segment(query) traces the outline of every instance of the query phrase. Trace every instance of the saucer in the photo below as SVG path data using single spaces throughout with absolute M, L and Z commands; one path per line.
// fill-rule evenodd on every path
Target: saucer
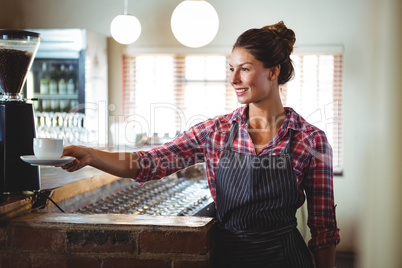
M 66 156 L 56 159 L 38 159 L 33 155 L 27 155 L 25 156 L 20 156 L 21 159 L 26 162 L 34 166 L 62 166 L 74 160 L 75 158 L 70 156 Z

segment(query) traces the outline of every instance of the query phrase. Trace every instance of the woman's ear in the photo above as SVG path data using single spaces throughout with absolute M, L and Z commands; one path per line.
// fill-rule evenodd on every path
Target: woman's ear
M 269 73 L 269 78 L 271 81 L 277 79 L 280 73 L 280 66 L 279 64 L 271 68 L 270 72 Z

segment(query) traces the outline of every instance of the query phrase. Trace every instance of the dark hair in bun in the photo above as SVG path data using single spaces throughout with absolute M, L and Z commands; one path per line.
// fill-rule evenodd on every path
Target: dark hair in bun
M 236 48 L 244 48 L 258 60 L 262 62 L 265 68 L 270 68 L 280 64 L 280 73 L 278 79 L 278 84 L 284 84 L 290 80 L 294 75 L 294 68 L 290 56 L 293 50 L 293 47 L 296 40 L 294 31 L 287 28 L 284 23 L 281 21 L 273 25 L 268 25 L 256 30 L 256 28 L 248 30 L 239 36 L 234 45 L 233 50 Z

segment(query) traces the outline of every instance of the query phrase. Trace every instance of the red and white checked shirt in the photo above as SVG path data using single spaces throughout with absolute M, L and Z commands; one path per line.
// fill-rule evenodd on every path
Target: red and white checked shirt
M 336 222 L 333 188 L 332 150 L 323 131 L 310 124 L 292 109 L 286 107 L 286 118 L 275 137 L 262 149 L 256 153 L 250 136 L 248 132 L 248 125 L 246 112 L 247 106 L 243 106 L 228 114 L 210 119 L 196 125 L 179 135 L 172 141 L 147 151 L 138 151 L 140 171 L 135 181 L 142 183 L 151 180 L 160 179 L 188 166 L 201 162 L 206 162 L 206 173 L 212 196 L 215 200 L 216 196 L 215 175 L 219 161 L 233 121 L 239 122 L 239 132 L 233 144 L 233 151 L 243 154 L 254 155 L 282 154 L 289 141 L 289 128 L 296 130 L 291 147 L 293 168 L 301 197 L 301 207 L 307 195 L 308 218 L 308 225 L 311 231 L 312 237 L 308 244 L 313 252 L 333 244 L 338 244 L 340 240 L 339 231 Z

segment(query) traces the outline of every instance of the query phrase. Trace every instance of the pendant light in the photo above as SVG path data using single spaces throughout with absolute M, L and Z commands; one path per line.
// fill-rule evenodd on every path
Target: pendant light
M 204 0 L 185 0 L 178 5 L 173 12 L 171 19 L 171 28 L 174 35 L 177 40 L 184 45 L 190 47 L 195 48 L 204 46 L 210 43 L 216 35 L 219 27 L 219 20 L 217 12 L 211 4 Z
M 141 33 L 141 25 L 138 19 L 134 16 L 127 14 L 127 0 L 124 0 L 124 15 L 119 15 L 115 17 L 111 23 L 110 29 L 112 37 L 118 42 L 122 44 L 131 44 L 137 40 Z

